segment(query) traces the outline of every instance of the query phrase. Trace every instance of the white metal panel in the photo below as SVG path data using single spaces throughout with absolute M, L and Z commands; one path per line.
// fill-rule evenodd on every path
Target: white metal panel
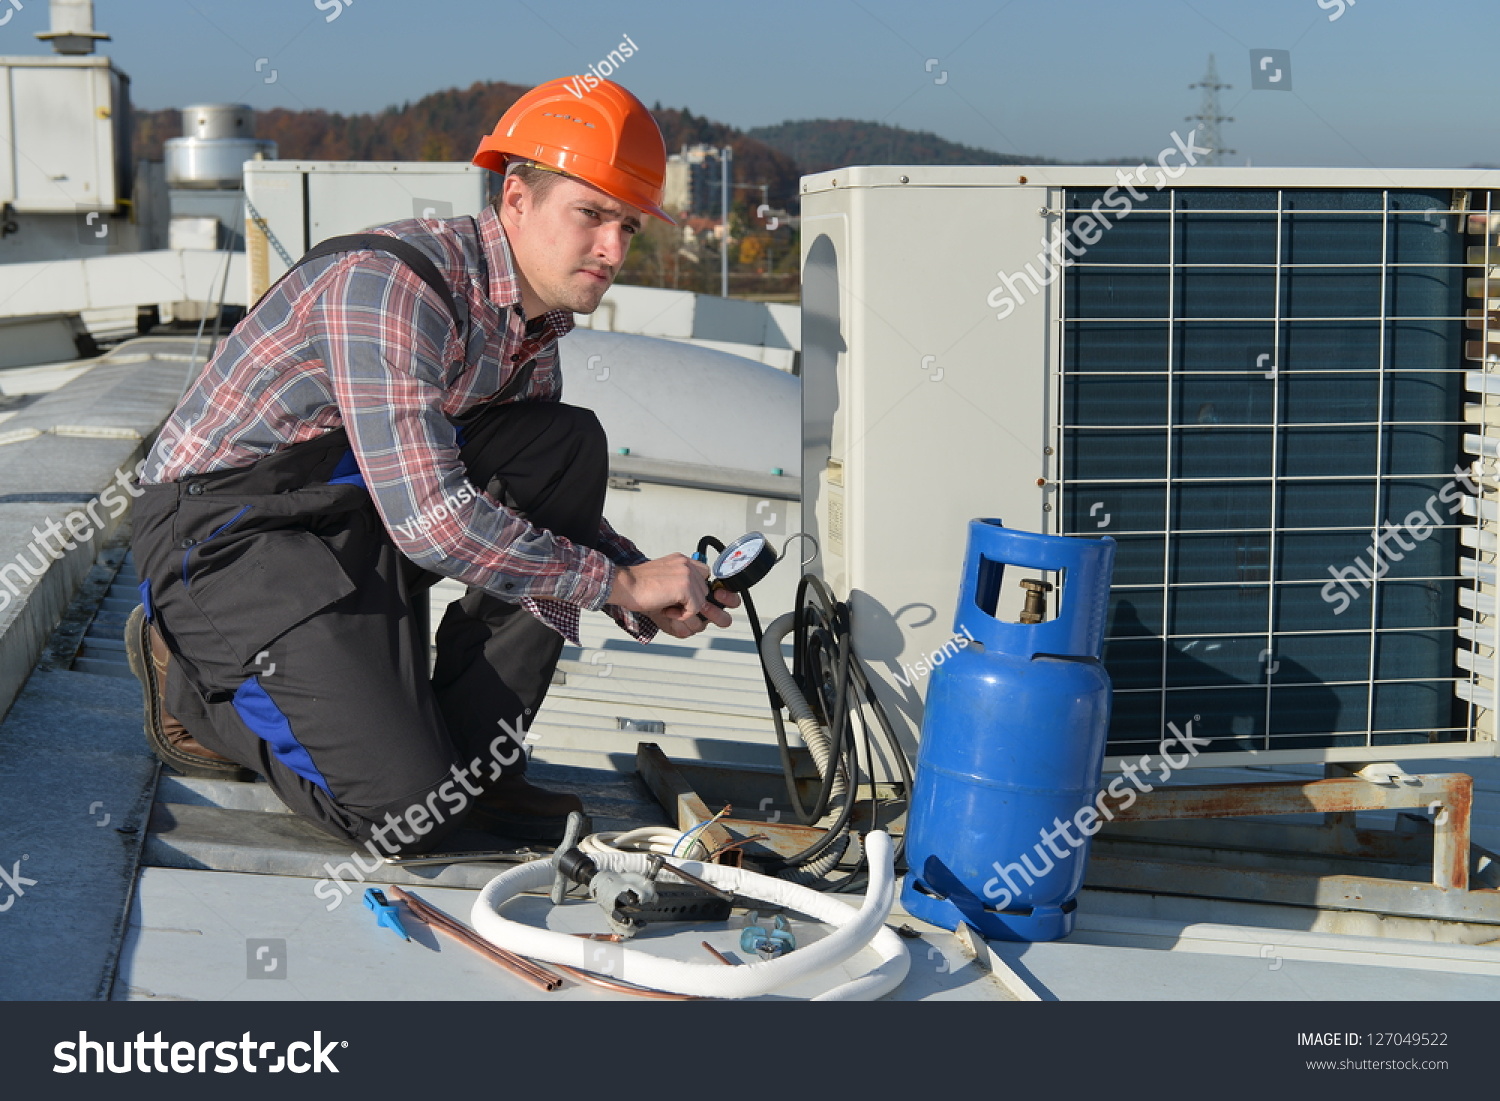
M 418 217 L 444 218 L 479 213 L 485 201 L 485 171 L 469 164 L 453 162 L 250 161 L 246 165 L 248 279 L 247 300 L 252 302 L 312 246 L 332 236 L 358 232 L 373 226 Z
M 803 200 L 821 193 L 854 188 L 905 188 L 916 187 L 969 188 L 1063 187 L 1075 189 L 1116 186 L 1118 173 L 1126 168 L 1059 165 L 961 166 L 882 165 L 842 167 L 802 178 Z M 1212 186 L 1216 187 L 1337 188 L 1405 188 L 1500 189 L 1500 170 L 1474 170 L 1296 167 L 1187 167 L 1169 183 L 1173 187 Z M 1155 186 L 1150 169 L 1142 186 Z M 1017 250 L 1024 255 L 1027 247 L 1022 240 Z
M 796 304 L 780 303 L 766 303 L 767 319 L 767 334 L 763 342 L 769 346 L 784 346 L 791 349 L 801 349 L 801 322 L 800 309 Z
M 286 271 L 310 246 L 306 239 L 304 175 L 291 161 L 248 162 L 245 169 L 245 218 L 247 302 L 256 302 L 268 287 Z
M 909 744 L 921 721 L 921 684 L 904 687 L 894 679 L 950 639 L 968 522 L 983 515 L 1034 531 L 1043 528 L 1045 496 L 1037 481 L 1047 476 L 1047 370 L 1052 350 L 1050 298 L 1028 300 L 1002 332 L 985 300 L 995 281 L 996 241 L 1035 242 L 1041 233 L 1045 188 L 1014 188 L 942 193 L 916 184 L 817 192 L 804 197 L 804 514 L 815 519 L 824 554 L 823 575 L 852 605 L 856 649 L 877 675 L 878 691 Z
M 335 235 L 357 232 L 376 225 L 418 217 L 441 218 L 478 214 L 484 203 L 484 170 L 468 164 L 450 163 L 373 163 L 320 166 L 308 172 L 310 246 Z
M 169 249 L 184 249 L 213 250 L 217 248 L 220 224 L 217 218 L 209 216 L 180 215 L 172 217 L 169 226 Z
M 0 204 L 14 202 L 16 195 L 16 155 L 11 68 L 0 59 Z
M 14 176 L 15 206 L 20 213 L 64 213 L 114 209 L 117 197 L 115 192 L 114 103 L 108 60 L 100 58 L 92 65 L 31 64 L 10 66 L 10 125 L 13 141 L 10 152 Z
M 244 254 L 222 252 L 161 250 L 83 260 L 0 265 L 0 318 L 59 315 L 137 305 L 165 304 L 183 301 L 216 301 L 224 277 L 224 264 L 230 264 L 226 304 L 240 305 L 235 289 L 243 285 Z
M 838 202 L 806 205 L 802 223 L 802 265 L 804 349 L 802 403 L 802 496 L 804 528 L 819 543 L 819 553 L 811 565 L 840 594 L 848 592 L 844 529 L 845 485 L 842 470 L 848 415 L 840 416 L 841 394 L 849 373 L 844 325 L 851 299 L 840 271 L 849 249 L 849 215 L 841 196 Z

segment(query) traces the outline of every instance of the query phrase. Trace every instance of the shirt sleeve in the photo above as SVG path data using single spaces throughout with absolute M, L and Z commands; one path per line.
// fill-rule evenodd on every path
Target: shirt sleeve
M 629 566 L 650 560 L 631 541 L 614 530 L 606 519 L 601 518 L 599 548 L 617 566 Z M 630 636 L 643 643 L 649 643 L 659 631 L 655 623 L 643 614 L 630 611 L 613 604 L 607 604 L 601 609 L 607 614 Z
M 648 557 L 639 550 L 634 543 L 614 530 L 606 519 L 601 518 L 599 541 L 599 550 L 617 565 L 629 566 L 648 561 Z
M 472 584 L 508 602 L 555 601 L 593 611 L 603 607 L 616 569 L 607 556 L 532 525 L 479 490 L 468 480 L 453 428 L 440 406 L 452 374 L 463 368 L 463 351 L 445 304 L 424 281 L 401 262 L 381 254 L 356 253 L 340 259 L 326 273 L 322 292 L 308 296 L 308 331 L 322 356 L 360 471 L 385 526 L 399 551 L 424 569 Z

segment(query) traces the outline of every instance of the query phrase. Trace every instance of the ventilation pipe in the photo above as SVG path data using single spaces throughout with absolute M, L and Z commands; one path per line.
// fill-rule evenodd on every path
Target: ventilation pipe
M 92 55 L 95 51 L 95 43 L 101 40 L 108 41 L 111 36 L 95 31 L 94 26 L 93 0 L 50 0 L 51 31 L 37 33 L 37 39 L 51 42 L 56 53 L 63 55 Z

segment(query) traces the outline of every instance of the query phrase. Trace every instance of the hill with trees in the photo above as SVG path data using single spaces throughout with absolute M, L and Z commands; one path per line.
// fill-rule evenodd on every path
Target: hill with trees
M 875 164 L 971 165 L 1057 163 L 1045 157 L 1010 155 L 949 141 L 929 132 L 908 130 L 879 123 L 847 119 L 816 119 L 792 121 L 750 129 L 746 134 L 790 156 L 806 175 L 848 165 Z

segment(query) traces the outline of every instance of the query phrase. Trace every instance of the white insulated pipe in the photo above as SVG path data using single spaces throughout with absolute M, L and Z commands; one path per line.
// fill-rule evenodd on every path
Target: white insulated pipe
M 834 897 L 786 881 L 727 866 L 695 861 L 679 862 L 688 873 L 739 896 L 782 906 L 838 928 L 829 936 L 776 959 L 735 966 L 664 959 L 630 947 L 609 954 L 620 966 L 609 977 L 653 989 L 711 998 L 742 999 L 767 994 L 837 966 L 868 945 L 880 956 L 880 962 L 865 974 L 816 996 L 813 1000 L 872 1000 L 896 988 L 907 975 L 911 959 L 904 941 L 884 923 L 895 900 L 894 849 L 888 833 L 874 830 L 865 837 L 871 879 L 862 905 L 858 910 Z M 471 925 L 498 947 L 537 960 L 596 972 L 598 943 L 514 921 L 498 912 L 507 901 L 527 891 L 545 891 L 555 872 L 552 861 L 535 861 L 502 873 L 484 887 L 471 910 Z M 591 855 L 601 870 L 648 872 L 646 854 L 608 851 Z

